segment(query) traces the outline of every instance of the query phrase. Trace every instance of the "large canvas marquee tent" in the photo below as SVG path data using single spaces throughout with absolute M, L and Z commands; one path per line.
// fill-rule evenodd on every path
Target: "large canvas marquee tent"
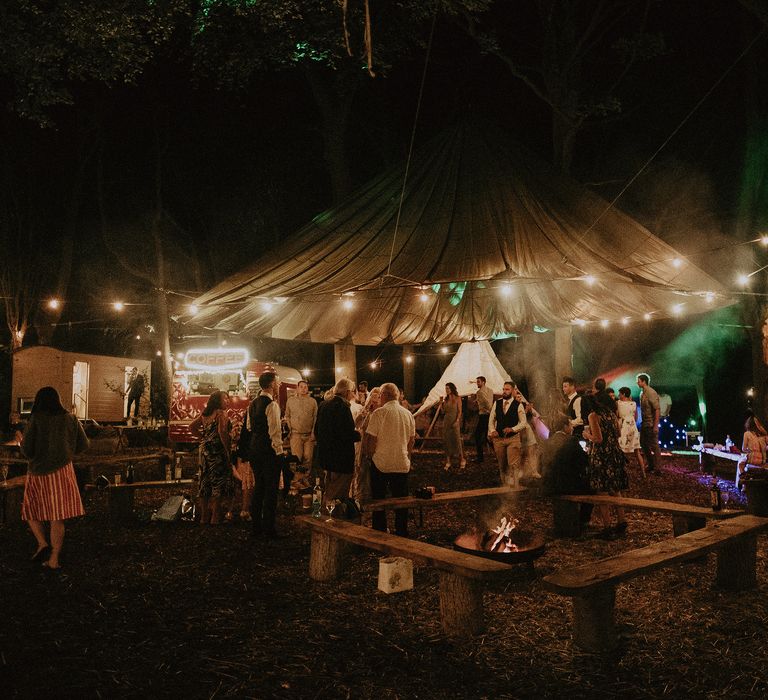
M 631 218 L 574 181 L 564 177 L 497 128 L 467 118 L 418 149 L 411 160 L 404 188 L 405 165 L 394 167 L 362 187 L 344 203 L 320 215 L 280 245 L 195 300 L 198 312 L 183 320 L 211 329 L 277 338 L 358 344 L 442 342 L 501 338 L 539 326 L 552 327 L 704 311 L 730 302 L 720 284 Z

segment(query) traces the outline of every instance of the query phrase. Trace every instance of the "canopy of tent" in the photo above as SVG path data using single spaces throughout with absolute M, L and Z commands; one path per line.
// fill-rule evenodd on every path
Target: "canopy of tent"
M 360 344 L 442 342 L 503 338 L 537 326 L 549 327 L 697 313 L 730 303 L 721 285 L 638 223 L 579 184 L 564 177 L 497 128 L 466 119 L 414 153 L 404 188 L 404 164 L 369 182 L 339 206 L 320 215 L 277 247 L 193 301 L 199 311 L 183 320 L 205 328 L 277 338 Z
M 476 393 L 477 389 L 476 378 L 484 375 L 488 387 L 492 389 L 495 394 L 501 394 L 504 382 L 511 379 L 509 374 L 503 367 L 495 354 L 488 341 L 463 342 L 439 380 L 431 390 L 417 412 L 421 413 L 437 403 L 445 394 L 445 385 L 452 381 L 461 397 Z

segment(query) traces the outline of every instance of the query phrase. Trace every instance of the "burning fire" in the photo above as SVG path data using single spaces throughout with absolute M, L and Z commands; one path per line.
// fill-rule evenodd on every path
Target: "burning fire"
M 519 520 L 515 518 L 503 516 L 499 524 L 486 533 L 483 539 L 482 546 L 483 549 L 490 552 L 515 552 L 519 551 L 519 547 L 511 541 L 511 532 L 519 525 Z

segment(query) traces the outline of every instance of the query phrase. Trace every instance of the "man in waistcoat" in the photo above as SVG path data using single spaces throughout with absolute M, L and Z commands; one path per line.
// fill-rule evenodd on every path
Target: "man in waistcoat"
M 584 420 L 581 413 L 582 405 L 582 397 L 577 393 L 574 378 L 566 375 L 562 380 L 562 389 L 567 405 L 565 412 L 569 417 L 572 428 L 572 434 L 578 440 L 582 440 L 582 436 L 584 428 Z
M 274 540 L 279 537 L 275 529 L 275 517 L 280 474 L 284 459 L 283 454 L 280 408 L 277 399 L 280 383 L 278 378 L 274 372 L 263 372 L 259 378 L 260 393 L 249 405 L 247 417 L 251 437 L 250 442 L 250 456 L 255 482 L 252 507 L 251 511 L 253 534 Z
M 524 406 L 513 398 L 516 386 L 514 382 L 508 381 L 503 384 L 502 397 L 494 403 L 489 419 L 489 425 L 488 436 L 492 443 L 499 467 L 501 485 L 517 487 L 518 471 L 520 465 L 521 443 L 520 433 L 526 428 L 527 422 Z

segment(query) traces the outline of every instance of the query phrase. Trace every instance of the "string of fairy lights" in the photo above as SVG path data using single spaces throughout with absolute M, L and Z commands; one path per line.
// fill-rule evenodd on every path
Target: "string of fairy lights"
M 343 310 L 352 312 L 361 300 L 371 300 L 394 289 L 412 289 L 420 302 L 430 304 L 442 296 L 460 298 L 472 285 L 472 294 L 476 293 L 478 289 L 496 294 L 503 299 L 512 299 L 520 286 L 545 282 L 581 281 L 590 289 L 601 283 L 600 273 L 590 273 L 572 277 L 550 278 L 527 278 L 474 280 L 470 282 L 457 282 L 419 283 L 391 276 L 393 281 L 386 285 L 372 286 L 363 285 L 334 295 Z M 176 316 L 194 324 L 194 319 L 201 311 L 256 303 L 264 314 L 269 314 L 290 300 L 314 299 L 316 295 L 309 294 L 290 297 L 254 297 L 234 302 L 213 303 L 203 307 L 194 303 L 195 293 L 164 289 L 158 290 L 184 299 L 184 303 L 176 306 Z M 616 318 L 591 318 L 575 317 L 570 320 L 573 326 L 583 328 L 590 326 L 606 329 L 616 325 L 627 326 L 638 318 L 647 321 L 667 316 L 680 318 L 685 312 L 688 300 L 674 302 L 668 309 L 655 308 L 642 311 L 635 316 L 623 316 Z M 768 249 L 768 233 L 748 241 L 736 242 L 687 255 L 660 260 L 655 263 L 669 263 L 675 270 L 682 270 L 689 259 L 710 254 L 727 248 L 758 244 Z M 727 291 L 728 295 L 768 296 L 766 292 L 755 292 L 748 289 L 755 276 L 768 269 L 768 263 L 750 272 L 738 272 L 733 280 L 740 289 Z M 102 303 L 116 314 L 120 314 L 134 307 L 151 307 L 153 303 L 117 300 Z M 723 294 L 710 290 L 697 291 L 666 289 L 711 304 Z M 44 301 L 45 308 L 52 312 L 61 312 L 66 303 L 62 298 L 52 297 Z M 102 321 L 103 319 L 69 320 L 53 325 L 75 325 Z M 636 270 L 637 264 L 614 269 L 611 273 Z M 141 333 L 137 333 L 136 340 L 141 340 Z

